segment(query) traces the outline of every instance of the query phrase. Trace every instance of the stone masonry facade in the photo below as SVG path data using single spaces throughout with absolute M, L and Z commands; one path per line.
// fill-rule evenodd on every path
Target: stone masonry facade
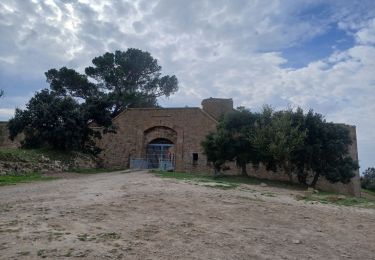
M 232 99 L 209 98 L 202 101 L 202 108 L 196 107 L 170 108 L 132 108 L 124 111 L 112 120 L 116 128 L 116 133 L 107 133 L 96 143 L 102 150 L 100 156 L 104 167 L 120 167 L 125 168 L 130 167 L 132 160 L 139 158 L 147 158 L 149 151 L 148 147 L 155 147 L 155 143 L 161 143 L 159 147 L 166 147 L 168 157 L 173 163 L 173 169 L 177 171 L 210 173 L 214 171 L 204 154 L 201 144 L 207 134 L 215 130 L 219 120 L 222 115 L 233 110 L 233 103 Z M 360 183 L 359 170 L 356 170 L 356 176 L 347 184 L 337 183 L 333 184 L 321 177 L 317 184 L 317 188 L 328 191 L 332 191 L 360 196 Z M 255 177 L 276 180 L 288 180 L 287 176 L 281 172 L 267 172 L 263 166 L 255 169 L 248 164 L 248 174 Z M 8 139 L 8 132 L 6 128 L 6 122 L 0 122 L 0 148 L 13 148 L 19 146 L 22 135 L 12 142 Z M 358 161 L 356 130 L 354 126 L 346 126 L 350 129 L 353 142 L 350 148 L 350 155 Z M 227 165 L 229 169 L 226 173 L 231 174 L 239 174 L 240 170 L 230 161 Z M 96 128 L 99 132 L 102 128 Z
M 173 161 L 175 171 L 207 172 L 211 169 L 203 152 L 201 143 L 209 132 L 215 131 L 218 122 L 218 118 L 223 112 L 228 112 L 233 109 L 233 101 L 230 99 L 214 99 L 212 98 L 205 101 L 208 107 L 203 104 L 203 109 L 196 107 L 174 108 L 138 108 L 128 109 L 112 120 L 116 128 L 116 134 L 110 133 L 103 135 L 103 138 L 98 142 L 98 146 L 103 149 L 101 156 L 106 167 L 129 167 L 132 159 L 143 158 L 147 158 L 147 145 L 151 143 L 155 140 L 169 140 L 173 145 Z M 221 104 L 224 104 L 225 110 L 223 111 Z M 216 102 L 217 106 L 212 105 Z
M 202 108 L 196 107 L 174 108 L 136 108 L 128 109 L 116 117 L 113 122 L 116 127 L 116 133 L 105 134 L 98 144 L 103 150 L 101 156 L 106 167 L 129 167 L 132 159 L 143 158 L 147 158 L 147 146 L 155 140 L 169 140 L 173 147 L 173 156 L 174 170 L 178 171 L 193 172 L 212 172 L 213 170 L 204 153 L 201 144 L 202 141 L 209 132 L 215 131 L 220 117 L 224 114 L 233 110 L 233 103 L 232 99 L 209 98 L 202 101 Z M 350 183 L 346 184 L 338 183 L 332 184 L 321 177 L 317 184 L 318 189 L 338 192 L 360 196 L 360 184 L 359 171 L 357 171 L 355 176 Z M 289 181 L 288 177 L 281 172 L 267 172 L 263 166 L 255 169 L 248 164 L 248 174 L 255 177 L 276 180 Z M 349 126 L 353 142 L 350 148 L 350 152 L 353 158 L 358 161 L 356 135 L 356 130 L 354 126 Z M 236 167 L 234 163 L 228 163 L 228 174 L 239 174 L 241 170 Z

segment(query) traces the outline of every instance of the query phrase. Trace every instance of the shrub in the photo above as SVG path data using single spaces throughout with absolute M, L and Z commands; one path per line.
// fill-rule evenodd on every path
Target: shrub
M 373 167 L 369 167 L 363 172 L 363 176 L 361 178 L 361 186 L 362 188 L 370 190 L 375 191 L 375 168 Z

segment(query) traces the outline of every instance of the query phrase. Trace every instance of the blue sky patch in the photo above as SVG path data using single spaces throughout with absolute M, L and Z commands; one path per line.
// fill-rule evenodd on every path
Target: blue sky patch
M 335 51 L 342 51 L 354 46 L 355 42 L 354 37 L 347 32 L 341 30 L 335 25 L 331 25 L 327 31 L 322 34 L 315 37 L 305 42 L 289 48 L 282 50 L 282 55 L 287 61 L 287 63 L 283 64 L 283 68 L 299 68 L 307 66 L 311 62 L 327 58 Z

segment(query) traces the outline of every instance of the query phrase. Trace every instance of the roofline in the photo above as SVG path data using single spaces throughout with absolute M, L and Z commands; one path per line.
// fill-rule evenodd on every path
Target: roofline
M 169 110 L 186 109 L 201 109 L 198 107 L 177 107 L 163 108 L 157 107 L 153 108 L 148 107 L 150 108 L 127 108 L 122 111 L 116 116 L 113 119 L 112 117 L 112 121 L 114 121 L 124 113 L 129 110 Z
M 216 119 L 214 117 L 204 110 L 200 108 L 199 109 L 200 111 L 209 118 L 217 124 L 220 122 Z
M 160 107 L 156 107 L 154 108 L 151 107 L 147 108 L 129 108 L 125 110 L 166 110 L 183 109 L 202 109 L 199 107 L 165 107 L 167 108 Z
M 217 124 L 219 122 L 215 118 L 201 108 L 199 107 L 171 107 L 167 108 L 128 108 L 124 110 L 111 120 L 113 121 L 111 122 L 115 122 L 117 119 L 119 117 L 127 111 L 134 110 L 182 110 L 198 110 L 207 117 L 213 121 Z

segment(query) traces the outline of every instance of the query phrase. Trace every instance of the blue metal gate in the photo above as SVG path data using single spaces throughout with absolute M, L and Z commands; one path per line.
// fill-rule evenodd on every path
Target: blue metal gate
M 174 170 L 174 163 L 175 159 L 174 148 L 174 144 L 166 139 L 157 139 L 147 145 L 146 150 L 146 158 L 135 158 L 131 159 L 130 164 L 130 169 L 156 169 L 166 171 Z

